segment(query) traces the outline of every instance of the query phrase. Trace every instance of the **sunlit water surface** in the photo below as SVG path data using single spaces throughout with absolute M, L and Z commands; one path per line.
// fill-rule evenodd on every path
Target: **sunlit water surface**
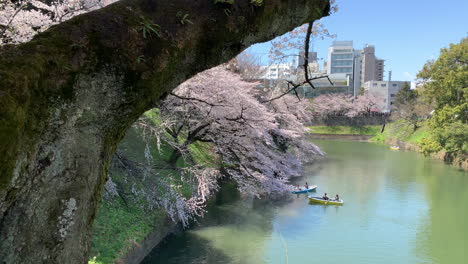
M 388 264 L 393 263 L 420 263 L 461 264 L 468 263 L 468 173 L 412 152 L 393 151 L 382 145 L 362 142 L 340 141 L 315 141 L 328 154 L 327 158 L 307 167 L 300 182 L 318 186 L 317 195 L 327 192 L 333 196 L 338 193 L 346 203 L 342 206 L 310 205 L 305 195 L 293 196 L 290 202 L 276 202 L 240 201 L 232 191 L 224 191 L 216 200 L 204 219 L 193 229 L 173 236 L 157 248 L 144 260 L 143 264 L 168 263 L 186 263 L 190 264 L 213 263 L 240 264 L 283 263 L 314 263 L 327 264 L 350 263 Z

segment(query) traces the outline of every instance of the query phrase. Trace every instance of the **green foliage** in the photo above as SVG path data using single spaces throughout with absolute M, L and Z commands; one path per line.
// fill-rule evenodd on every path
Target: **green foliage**
M 223 4 L 232 5 L 234 4 L 234 0 L 214 0 L 214 4 Z M 229 8 L 223 8 L 223 12 L 224 12 L 226 16 L 230 16 L 232 12 L 231 11 Z
M 192 21 L 188 19 L 189 15 L 190 14 L 184 14 L 183 12 L 179 11 L 178 13 L 177 11 L 176 17 L 179 19 L 181 24 L 184 25 L 187 23 L 192 24 L 194 23 Z
M 359 93 L 359 96 L 363 96 L 365 92 L 365 88 L 364 87 L 360 87 L 359 91 L 358 95 Z
M 228 16 L 231 15 L 232 12 L 228 9 L 226 8 L 224 9 L 223 10 L 223 11 L 227 17 Z
M 143 38 L 151 37 L 152 35 L 156 35 L 157 37 L 161 37 L 161 27 L 157 24 L 154 23 L 146 18 L 142 16 L 141 15 L 140 30 L 141 32 L 142 30 Z
M 149 212 L 145 211 L 138 206 L 134 205 L 127 206 L 119 200 L 114 202 L 103 202 L 98 212 L 96 220 L 93 228 L 92 251 L 93 259 L 88 263 L 113 263 L 118 258 L 123 256 L 134 246 L 139 243 L 157 226 L 162 226 L 166 216 L 161 210 L 153 210 Z
M 402 88 L 396 95 L 394 103 L 396 107 L 397 107 L 413 103 L 416 99 L 417 98 L 417 94 L 416 90 L 412 90 L 409 83 L 407 82 L 405 82 Z
M 213 148 L 214 146 L 210 143 L 200 142 L 196 142 L 189 145 L 189 150 L 191 155 L 193 159 L 196 164 L 201 165 L 205 167 L 210 167 L 214 168 L 219 166 L 217 162 L 218 161 L 214 155 L 213 154 Z
M 366 135 L 375 135 L 379 133 L 381 129 L 381 125 L 375 125 L 371 126 L 310 126 L 309 128 L 311 129 L 310 133 L 321 134 L 343 134 Z
M 137 63 L 141 63 L 146 61 L 144 55 L 141 55 L 137 57 Z
M 449 48 L 442 49 L 439 58 L 435 61 L 428 62 L 419 73 L 418 77 L 422 79 L 424 83 L 423 90 L 423 95 L 430 101 L 435 103 L 435 110 L 429 124 L 431 137 L 424 142 L 424 152 L 429 153 L 443 149 L 449 153 L 455 155 L 468 153 L 468 126 L 467 122 L 468 118 L 468 38 L 464 38 L 459 44 L 451 44 Z
M 424 95 L 429 99 L 436 102 L 436 109 L 446 105 L 455 106 L 462 104 L 466 104 L 468 99 L 468 38 L 464 38 L 459 44 L 451 44 L 449 48 L 443 48 L 439 57 L 436 61 L 431 61 L 425 64 L 422 70 L 418 73 L 418 77 L 422 79 L 425 83 L 423 89 Z
M 429 123 L 431 130 L 431 134 L 434 140 L 438 142 L 447 152 L 455 154 L 464 154 L 468 153 L 468 125 L 466 122 L 466 118 L 463 118 L 463 115 L 466 115 L 468 104 L 464 103 L 456 106 L 445 105 L 436 110 Z
M 214 4 L 219 4 L 217 3 L 226 4 L 232 4 L 230 5 L 234 4 L 234 0 L 214 0 Z
M 419 145 L 421 149 L 421 153 L 422 153 L 425 155 L 429 155 L 430 153 L 434 153 L 439 151 L 442 150 L 442 147 L 437 140 L 435 140 L 432 136 L 428 136 L 428 137 L 422 139 Z
M 256 6 L 262 6 L 263 4 L 263 0 L 251 0 L 250 3 Z
M 387 137 L 386 138 L 386 133 L 379 133 L 377 134 L 369 140 L 371 140 L 371 141 L 384 143 L 386 141 Z

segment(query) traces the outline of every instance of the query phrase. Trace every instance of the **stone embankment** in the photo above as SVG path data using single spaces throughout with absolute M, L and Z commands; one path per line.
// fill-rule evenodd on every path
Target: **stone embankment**
M 307 136 L 311 139 L 316 139 L 335 140 L 345 140 L 364 141 L 368 141 L 374 136 L 372 135 L 367 135 L 347 134 L 331 134 L 317 133 L 313 133 L 315 134 L 310 134 Z

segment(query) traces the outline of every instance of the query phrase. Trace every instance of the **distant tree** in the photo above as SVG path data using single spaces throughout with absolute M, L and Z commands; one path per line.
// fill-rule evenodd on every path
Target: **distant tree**
M 408 82 L 405 82 L 400 90 L 396 95 L 394 102 L 395 107 L 398 107 L 403 105 L 410 104 L 414 101 L 416 100 L 417 95 L 416 90 L 413 90 Z
M 365 88 L 364 87 L 360 87 L 358 95 L 362 96 L 362 94 L 363 96 L 365 92 Z
M 427 102 L 419 95 L 417 90 L 411 89 L 410 85 L 407 81 L 401 89 L 397 94 L 394 102 L 395 110 L 392 114 L 392 119 L 403 119 L 413 127 L 413 131 L 419 128 L 419 122 L 423 121 L 429 117 L 429 115 L 433 108 L 432 105 Z
M 378 113 L 382 111 L 381 106 L 384 104 L 383 99 L 380 95 L 373 93 L 364 93 L 364 94 L 355 98 L 351 111 L 346 115 L 351 116 L 368 116 L 372 114 L 373 113 Z
M 468 153 L 468 126 L 467 122 L 468 118 L 468 38 L 463 38 L 459 44 L 450 44 L 450 48 L 443 48 L 439 57 L 436 61 L 428 61 L 418 75 L 423 85 L 422 92 L 425 98 L 429 101 L 435 103 L 435 110 L 429 122 L 430 132 L 430 136 L 423 144 L 423 151 L 427 153 L 436 151 L 443 148 L 450 154 Z
M 230 68 L 241 75 L 244 80 L 249 80 L 258 79 L 262 77 L 265 71 L 261 64 L 261 57 L 246 50 L 245 50 L 229 63 Z
M 361 96 L 355 97 L 341 93 L 335 93 L 333 94 L 329 94 L 321 95 L 313 99 L 312 106 L 312 110 L 314 114 L 322 117 L 341 116 L 355 117 L 356 116 L 366 116 L 370 115 L 375 112 L 381 112 L 380 106 L 382 105 L 383 99 L 379 96 L 372 93 L 367 93 Z
M 421 96 L 418 96 L 416 91 L 413 92 L 415 97 L 406 102 L 399 102 L 396 106 L 396 110 L 392 114 L 391 118 L 394 120 L 398 120 L 400 119 L 404 120 L 411 125 L 414 131 L 420 127 L 420 123 L 430 117 L 430 113 L 433 109 L 433 106 L 422 98 Z

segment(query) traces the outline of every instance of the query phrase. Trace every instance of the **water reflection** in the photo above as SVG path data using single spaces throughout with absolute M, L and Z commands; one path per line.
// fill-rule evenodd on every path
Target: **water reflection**
M 143 263 L 246 263 L 373 263 L 431 263 L 444 264 L 467 263 L 468 213 L 468 175 L 440 162 L 424 158 L 416 153 L 391 151 L 385 146 L 361 142 L 317 141 L 328 154 L 327 159 L 307 167 L 303 179 L 297 179 L 296 184 L 303 185 L 305 181 L 318 187 L 316 196 L 326 192 L 333 197 L 337 192 L 345 201 L 344 206 L 326 206 L 317 204 L 309 205 L 306 195 L 291 195 L 291 199 L 281 204 L 266 201 L 240 200 L 237 194 L 228 188 L 210 205 L 208 214 L 193 230 L 177 235 L 155 250 Z

